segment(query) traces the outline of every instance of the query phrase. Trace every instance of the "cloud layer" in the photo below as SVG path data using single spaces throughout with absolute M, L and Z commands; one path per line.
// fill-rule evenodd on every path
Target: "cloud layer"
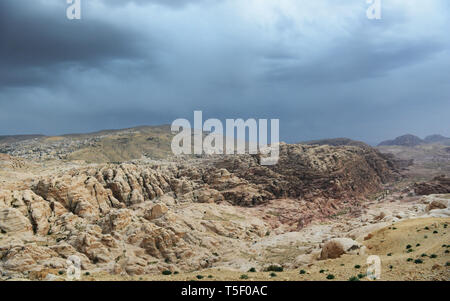
M 258 0 L 146 1 L 138 0 L 114 1 L 98 0 L 82 1 L 82 20 L 66 20 L 64 0 L 2 0 L 0 7 L 0 134 L 33 133 L 55 134 L 127 127 L 144 124 L 167 124 L 178 118 L 192 118 L 193 110 L 203 110 L 205 118 L 280 118 L 281 140 L 292 142 L 311 139 L 345 136 L 374 143 L 380 140 L 408 132 L 425 135 L 435 132 L 450 135 L 450 120 L 447 116 L 450 111 L 450 39 L 446 29 L 450 28 L 450 5 L 444 0 L 382 1 L 382 20 L 367 20 L 365 12 L 368 6 L 364 0 L 335 1 L 277 0 Z

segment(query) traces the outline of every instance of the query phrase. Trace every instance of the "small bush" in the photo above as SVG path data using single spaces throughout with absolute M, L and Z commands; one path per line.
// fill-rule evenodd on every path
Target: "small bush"
M 446 266 L 450 266 L 450 262 L 446 262 Z
M 406 247 L 406 249 L 411 249 L 412 247 L 409 243 Z
M 361 279 L 365 277 L 366 275 L 367 274 L 363 274 L 361 273 L 356 276 L 360 279 Z
M 419 243 L 417 243 L 416 246 L 417 247 L 421 246 L 421 244 Z
M 429 237 L 426 235 L 425 234 L 424 239 L 427 239 Z
M 434 229 L 433 234 L 437 234 L 438 232 L 439 231 L 435 230 Z
M 252 272 L 252 273 L 256 272 L 256 270 L 253 266 L 252 268 L 250 268 L 248 272 Z
M 431 253 L 430 258 L 434 258 L 432 259 L 439 257 L 435 254 L 432 254 Z
M 174 272 L 175 276 L 176 275 L 180 273 L 177 271 Z
M 319 271 L 319 273 L 324 273 L 326 271 L 322 269 L 322 270 Z
M 62 270 L 58 271 L 59 276 L 60 275 L 63 275 L 65 273 L 63 272 L 65 271 Z
M 414 251 L 413 249 L 409 249 L 408 248 L 407 253 L 410 253 Z
M 413 261 L 413 258 L 409 258 L 408 257 L 407 262 Z
M 273 272 L 271 273 L 270 274 L 271 277 L 276 277 L 277 275 L 277 274 Z
M 169 270 L 166 270 L 162 271 L 162 274 L 168 276 L 166 275 L 170 275 L 173 273 Z
M 413 263 L 417 264 L 421 264 L 424 262 L 420 259 L 417 259 L 413 261 L 415 262 Z
M 361 268 L 361 266 L 359 265 L 355 265 L 354 268 L 357 269 Z
M 90 274 L 90 272 L 85 272 L 85 276 L 89 276 Z
M 243 273 L 240 277 L 240 279 L 244 279 L 244 280 L 249 278 L 248 275 L 244 274 Z
M 388 267 L 392 270 L 393 269 L 393 265 L 391 265 Z
M 444 244 L 444 245 L 441 246 L 444 248 L 446 248 L 448 246 Z
M 445 254 L 449 254 L 450 252 L 449 250 L 445 250 L 444 252 Z
M 196 278 L 200 280 L 204 278 L 204 276 L 202 275 L 197 275 Z
M 423 229 L 428 230 L 429 230 L 429 227 L 428 226 Z
M 283 267 L 275 265 L 272 265 L 268 267 L 267 270 L 268 271 L 279 272 L 283 272 Z
M 425 257 L 429 256 L 425 253 L 421 254 L 421 257 Z
M 208 275 L 207 279 L 208 278 L 210 279 L 214 277 L 212 275 Z
M 306 274 L 306 271 L 302 269 L 302 270 L 299 271 L 299 274 Z
M 359 281 L 359 277 L 355 276 L 353 276 L 349 278 L 348 281 Z
M 331 274 L 329 274 L 325 277 L 330 280 L 331 280 L 335 278 L 335 276 Z
M 392 253 L 388 253 L 387 256 L 392 256 Z

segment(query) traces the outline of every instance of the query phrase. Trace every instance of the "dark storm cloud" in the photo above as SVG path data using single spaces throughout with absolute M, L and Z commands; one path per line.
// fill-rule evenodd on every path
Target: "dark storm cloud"
M 81 22 L 71 22 L 66 19 L 64 1 L 49 6 L 39 1 L 17 0 L 2 0 L 0 4 L 0 35 L 1 39 L 0 48 L 0 86 L 19 86 L 42 85 L 47 81 L 52 82 L 66 70 L 73 66 L 93 68 L 101 66 L 107 62 L 116 59 L 136 58 L 141 54 L 141 50 L 137 48 L 139 35 L 134 32 L 124 30 L 116 25 L 94 20 L 88 20 Z
M 450 42 L 446 28 L 450 28 L 450 5 L 444 0 L 383 1 L 382 21 L 367 20 L 365 13 L 367 5 L 365 0 L 324 0 L 320 1 L 294 0 L 82 0 L 82 20 L 66 20 L 66 0 L 1 0 L 0 7 L 0 134 L 29 133 L 56 134 L 128 127 L 144 124 L 167 124 L 178 118 L 192 118 L 193 110 L 204 110 L 204 118 L 280 118 L 281 139 L 289 142 L 342 136 L 374 142 L 409 132 L 424 135 L 436 132 L 450 136 L 450 122 L 444 113 L 450 111 L 450 73 Z

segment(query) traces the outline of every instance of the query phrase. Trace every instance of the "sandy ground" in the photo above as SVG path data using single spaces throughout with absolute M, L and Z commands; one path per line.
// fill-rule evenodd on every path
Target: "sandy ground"
M 436 281 L 450 281 L 450 229 L 446 225 L 450 224 L 450 218 L 415 218 L 390 225 L 372 233 L 372 237 L 363 243 L 367 248 L 367 253 L 363 255 L 344 255 L 337 259 L 317 261 L 304 268 L 279 272 L 254 272 L 244 272 L 220 268 L 203 270 L 190 273 L 182 273 L 174 275 L 149 275 L 130 277 L 114 276 L 103 274 L 83 275 L 81 280 L 89 281 L 110 280 L 149 281 L 161 280 L 172 281 L 237 281 L 241 280 L 252 281 L 346 281 L 353 277 L 363 281 L 368 280 L 366 276 L 368 266 L 366 262 L 369 255 L 378 255 L 381 261 L 381 276 L 379 280 L 390 280 L 423 281 L 427 280 Z M 406 247 L 411 244 L 411 248 Z

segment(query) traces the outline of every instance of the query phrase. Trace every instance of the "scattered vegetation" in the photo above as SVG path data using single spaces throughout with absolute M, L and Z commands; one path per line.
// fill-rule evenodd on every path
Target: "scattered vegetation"
M 417 264 L 421 264 L 424 262 L 420 259 L 417 259 L 413 261 L 415 262 L 413 263 Z
M 252 268 L 250 268 L 248 272 L 252 272 L 252 273 L 256 272 L 256 270 L 253 266 Z
M 353 276 L 349 278 L 348 281 L 359 281 L 359 277 L 355 276 Z
M 169 270 L 166 270 L 162 271 L 162 274 L 168 276 L 166 275 L 170 275 L 173 273 Z
M 324 273 L 326 271 L 322 269 L 318 272 L 320 273 Z
M 204 278 L 204 276 L 202 275 L 197 275 L 196 278 L 200 280 Z
M 355 265 L 354 268 L 357 269 L 361 268 L 361 266 L 359 265 Z
M 245 274 L 242 274 L 240 277 L 240 279 L 249 279 L 249 276 Z
M 335 279 L 335 276 L 332 274 L 328 274 L 326 278 L 330 280 Z
M 412 247 L 409 243 L 406 247 L 406 249 L 411 249 Z
M 409 258 L 408 257 L 407 262 L 413 261 L 413 258 Z
M 356 276 L 360 279 L 361 279 L 365 277 L 366 275 L 367 274 L 363 274 L 361 273 Z
M 271 265 L 265 270 L 269 271 L 278 272 L 283 272 L 283 267 L 275 265 Z
M 299 274 L 306 274 L 306 271 L 302 269 L 302 270 L 299 271 Z
M 276 277 L 277 275 L 277 274 L 273 272 L 271 273 L 270 274 L 271 277 Z
M 435 254 L 432 254 L 431 253 L 430 258 L 434 258 L 432 259 L 439 257 Z

